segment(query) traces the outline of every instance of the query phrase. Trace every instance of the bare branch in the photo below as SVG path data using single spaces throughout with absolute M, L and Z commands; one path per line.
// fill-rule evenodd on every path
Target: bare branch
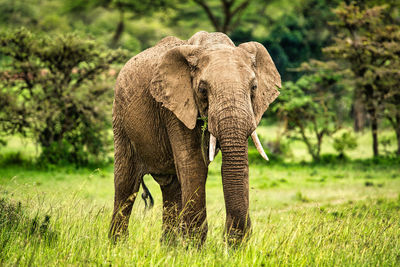
M 222 29 L 223 32 L 226 33 L 228 31 L 230 23 L 232 16 L 231 9 L 233 2 L 234 1 L 222 0 L 222 6 L 224 13 L 224 21 Z
M 240 11 L 242 11 L 247 8 L 247 7 L 251 1 L 252 0 L 247 0 L 242 3 L 231 12 L 231 17 L 233 17 Z
M 204 10 L 206 13 L 208 17 L 212 23 L 216 31 L 221 31 L 220 26 L 220 25 L 217 19 L 212 12 L 210 8 L 205 2 L 204 0 L 194 0 L 194 2 L 201 6 Z

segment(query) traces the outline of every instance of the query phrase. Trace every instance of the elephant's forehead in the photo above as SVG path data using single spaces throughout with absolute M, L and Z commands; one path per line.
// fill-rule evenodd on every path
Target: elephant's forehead
M 206 54 L 208 58 L 213 59 L 223 59 L 227 60 L 231 59 L 235 56 L 234 49 L 229 47 L 230 48 L 222 49 L 213 49 L 207 50 Z
M 227 66 L 234 66 L 231 64 L 250 64 L 252 60 L 248 56 L 238 49 L 231 47 L 223 45 L 222 45 L 218 47 L 213 47 L 212 49 L 208 49 L 205 54 L 206 56 L 206 60 L 208 63 L 215 64 L 224 64 Z
M 242 83 L 246 80 L 251 79 L 254 74 L 251 68 L 252 65 L 250 57 L 240 49 L 234 47 L 223 45 L 218 45 L 206 50 L 200 62 L 199 68 L 202 70 L 200 79 L 215 85 L 223 81 L 224 83 L 229 82 L 238 82 Z
M 235 51 L 215 51 L 210 54 L 207 60 L 206 67 L 208 71 L 229 72 L 234 72 L 238 71 L 247 73 L 251 67 L 251 59 L 244 57 L 239 53 Z
M 211 46 L 209 46 L 207 47 L 207 51 L 232 51 L 236 48 L 234 47 L 229 45 L 223 44 L 215 44 Z
M 236 84 L 247 84 L 251 80 L 255 78 L 255 74 L 250 67 L 244 64 L 232 64 L 228 63 L 220 64 L 216 63 L 214 64 L 210 64 L 208 68 L 203 72 L 202 79 L 206 81 L 213 86 L 217 87 L 221 85 Z

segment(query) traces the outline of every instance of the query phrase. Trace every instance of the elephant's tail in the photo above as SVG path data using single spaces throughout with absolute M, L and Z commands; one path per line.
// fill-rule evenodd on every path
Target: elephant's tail
M 145 184 L 143 178 L 142 178 L 141 182 L 143 190 L 143 192 L 141 196 L 145 203 L 145 209 L 151 209 L 154 205 L 154 200 L 149 190 Z M 147 200 L 149 200 L 149 205 L 147 201 Z

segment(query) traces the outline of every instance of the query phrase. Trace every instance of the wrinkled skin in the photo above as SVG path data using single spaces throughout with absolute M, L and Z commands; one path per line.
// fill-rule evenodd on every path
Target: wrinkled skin
M 249 214 L 249 186 L 247 147 L 247 139 L 256 128 L 264 112 L 279 93 L 277 89 L 281 83 L 280 76 L 266 49 L 260 43 L 250 42 L 236 47 L 226 34 L 199 32 L 186 42 L 173 37 L 168 37 L 159 42 L 155 47 L 148 49 L 129 60 L 119 74 L 115 89 L 115 97 L 113 109 L 113 124 L 115 151 L 115 197 L 114 210 L 110 230 L 110 237 L 117 237 L 126 232 L 130 215 L 143 175 L 150 174 L 160 184 L 163 200 L 163 223 L 164 237 L 168 237 L 179 230 L 183 235 L 196 236 L 203 243 L 207 234 L 205 186 L 209 162 L 208 158 L 203 159 L 201 140 L 203 122 L 197 118 L 201 116 L 208 116 L 208 130 L 205 135 L 205 149 L 208 149 L 209 132 L 216 137 L 222 153 L 222 176 L 226 213 L 226 231 L 228 240 L 234 242 L 243 238 L 250 229 L 251 225 Z

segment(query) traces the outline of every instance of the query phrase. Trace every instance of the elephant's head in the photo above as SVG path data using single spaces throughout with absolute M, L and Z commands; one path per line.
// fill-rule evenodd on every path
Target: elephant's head
M 210 160 L 214 157 L 212 149 L 215 138 L 219 143 L 222 153 L 222 176 L 227 215 L 227 230 L 241 235 L 250 227 L 250 221 L 248 217 L 248 174 L 247 139 L 251 134 L 254 141 L 258 141 L 255 130 L 269 104 L 279 95 L 277 88 L 281 86 L 280 76 L 270 56 L 264 46 L 256 42 L 248 42 L 236 47 L 232 44 L 196 45 L 184 45 L 171 49 L 164 55 L 157 71 L 157 75 L 152 82 L 151 92 L 154 98 L 175 114 L 189 129 L 193 129 L 199 116 L 208 116 L 208 129 L 210 133 Z M 259 145 L 259 151 L 263 153 L 262 149 Z

